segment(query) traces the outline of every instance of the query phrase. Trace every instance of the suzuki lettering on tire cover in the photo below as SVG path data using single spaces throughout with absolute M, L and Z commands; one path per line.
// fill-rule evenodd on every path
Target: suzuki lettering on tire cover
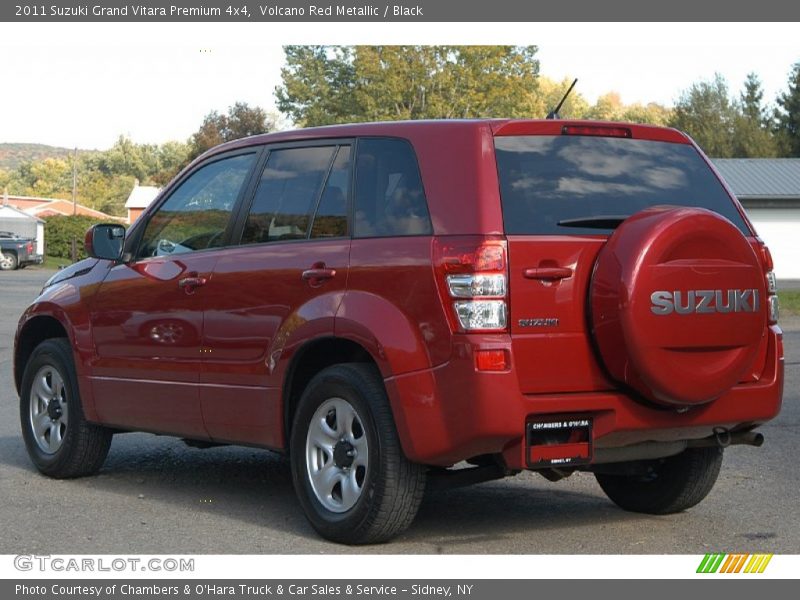
M 734 386 L 753 363 L 766 326 L 764 306 L 765 278 L 753 247 L 734 225 L 716 213 L 701 208 L 655 207 L 637 213 L 619 226 L 599 254 L 590 287 L 592 331 L 604 365 L 614 379 L 627 385 L 652 402 L 681 407 L 703 404 L 714 400 Z

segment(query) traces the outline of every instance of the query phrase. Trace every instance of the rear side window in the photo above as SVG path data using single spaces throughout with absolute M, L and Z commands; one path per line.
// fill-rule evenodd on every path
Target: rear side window
M 727 218 L 747 236 L 750 231 L 722 185 L 695 149 L 690 145 L 631 139 L 582 136 L 509 136 L 495 138 L 495 145 L 506 234 L 585 234 L 610 233 L 611 229 L 599 227 L 580 227 L 575 224 L 605 217 L 626 217 L 651 206 L 664 205 L 696 206 L 712 210 Z
M 432 230 L 428 209 L 415 154 L 409 142 L 397 139 L 359 139 L 356 166 L 355 222 L 354 237 L 377 237 L 419 235 L 430 235 Z
M 270 153 L 253 200 L 244 229 L 241 244 L 247 244 L 299 239 L 305 239 L 308 233 L 312 213 L 320 196 L 321 188 L 335 151 L 335 146 L 309 147 L 275 150 Z

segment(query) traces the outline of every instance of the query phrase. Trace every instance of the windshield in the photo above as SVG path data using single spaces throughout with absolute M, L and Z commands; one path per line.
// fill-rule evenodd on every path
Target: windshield
M 494 138 L 506 234 L 587 234 L 610 233 L 617 222 L 645 208 L 658 205 L 696 206 L 712 210 L 728 219 L 746 235 L 752 234 L 725 189 L 692 145 L 623 138 L 563 135 L 559 136 L 511 136 Z

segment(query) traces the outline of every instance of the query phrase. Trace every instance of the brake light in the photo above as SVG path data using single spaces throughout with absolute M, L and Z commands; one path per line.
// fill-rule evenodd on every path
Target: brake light
M 28 242 L 27 247 L 27 252 L 29 253 L 33 253 L 33 246 L 32 242 Z
M 507 329 L 507 258 L 506 241 L 501 238 L 479 236 L 435 237 L 433 244 L 434 266 L 442 300 L 447 307 L 447 317 L 453 331 L 502 331 Z
M 762 262 L 764 266 L 765 271 L 769 272 L 774 270 L 774 264 L 772 256 L 767 246 L 762 243 L 760 247 L 761 248 Z
M 565 125 L 562 129 L 562 135 L 598 136 L 603 137 L 611 137 L 632 138 L 632 133 L 630 129 L 625 127 L 586 125 Z

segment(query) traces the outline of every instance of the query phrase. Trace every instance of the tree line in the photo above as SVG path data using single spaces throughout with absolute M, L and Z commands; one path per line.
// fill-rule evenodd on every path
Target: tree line
M 275 89 L 276 104 L 283 116 L 299 127 L 382 120 L 503 117 L 520 118 L 542 118 L 559 102 L 571 80 L 554 81 L 541 75 L 537 46 L 285 46 L 285 65 L 281 72 L 282 84 Z M 726 80 L 718 73 L 710 80 L 697 82 L 679 93 L 673 108 L 657 104 L 625 104 L 613 90 L 591 103 L 574 90 L 560 111 L 563 118 L 610 120 L 673 126 L 690 134 L 711 157 L 800 157 L 800 60 L 788 74 L 787 87 L 771 102 L 766 101 L 760 80 L 755 72 L 749 75 L 738 93 L 732 93 Z M 137 144 L 121 136 L 109 150 L 80 152 L 77 159 L 70 155 L 25 162 L 14 169 L 0 170 L 0 191 L 7 189 L 9 194 L 71 199 L 73 165 L 76 161 L 78 202 L 114 215 L 124 215 L 123 205 L 136 179 L 143 185 L 164 185 L 188 162 L 219 143 L 277 129 L 281 116 L 238 102 L 223 113 L 211 111 L 188 140 L 154 144 Z

